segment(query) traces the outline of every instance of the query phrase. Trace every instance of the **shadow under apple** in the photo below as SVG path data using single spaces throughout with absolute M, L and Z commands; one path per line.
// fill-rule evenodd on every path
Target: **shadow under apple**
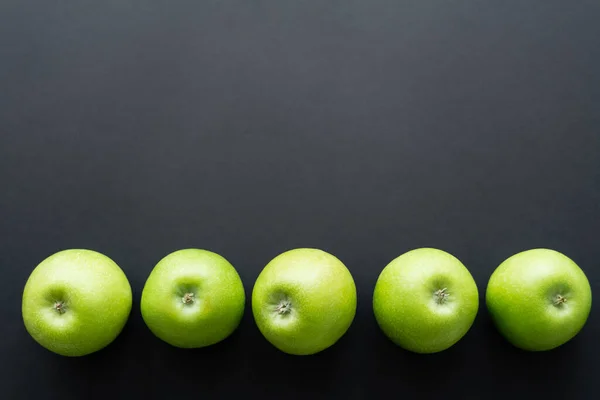
M 497 395 L 510 395 L 517 391 L 525 391 L 529 393 L 542 392 L 552 392 L 556 398 L 567 398 L 572 397 L 572 389 L 568 383 L 576 381 L 575 377 L 580 371 L 579 356 L 581 352 L 585 351 L 577 337 L 561 346 L 551 350 L 538 352 L 525 351 L 514 346 L 499 333 L 489 315 L 482 316 L 486 341 L 482 351 L 490 362 L 482 366 L 485 370 L 485 376 L 489 378 L 489 385 Z

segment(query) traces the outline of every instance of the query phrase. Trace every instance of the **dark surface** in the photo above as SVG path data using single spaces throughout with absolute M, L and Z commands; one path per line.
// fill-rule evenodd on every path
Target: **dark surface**
M 483 300 L 487 280 L 496 266 L 511 254 L 533 247 L 551 247 L 572 257 L 587 273 L 593 289 L 600 294 L 600 76 L 600 1 L 585 1 L 265 1 L 4 1 L 0 3 L 0 247 L 2 314 L 0 356 L 0 397 L 7 399 L 219 398 L 228 395 L 262 398 L 435 398 L 594 398 L 598 396 L 600 309 L 595 304 L 587 325 L 575 340 L 552 352 L 533 354 L 513 349 L 495 332 L 482 302 L 474 327 L 454 348 L 434 356 L 416 356 L 393 346 L 379 331 L 371 312 L 371 294 L 379 272 L 391 259 L 414 247 L 435 246 L 455 254 L 472 270 Z M 259 335 L 248 307 L 242 325 L 232 337 L 215 347 L 192 351 L 175 350 L 153 337 L 141 320 L 138 301 L 143 283 L 157 261 L 172 250 L 188 247 L 208 248 L 227 257 L 239 271 L 249 295 L 261 268 L 274 256 L 287 249 L 308 246 L 326 249 L 346 263 L 358 284 L 359 304 L 354 324 L 338 344 L 317 356 L 300 358 L 280 354 Z M 134 290 L 134 310 L 122 335 L 105 350 L 83 359 L 58 357 L 38 346 L 25 332 L 20 315 L 20 294 L 30 272 L 44 258 L 60 249 L 75 247 L 91 248 L 109 255 L 126 271 Z

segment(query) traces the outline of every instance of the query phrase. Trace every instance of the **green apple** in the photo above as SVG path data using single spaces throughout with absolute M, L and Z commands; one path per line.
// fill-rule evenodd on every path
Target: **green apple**
M 357 299 L 355 283 L 349 271 L 343 263 L 333 255 L 318 249 L 300 248 L 282 253 L 269 262 L 257 278 L 252 292 L 252 309 L 257 326 L 265 338 L 278 349 L 286 353 L 296 355 L 310 355 L 321 351 L 331 346 L 343 336 L 350 326 L 355 316 Z
M 215 344 L 223 340 L 233 333 L 238 326 L 243 315 L 245 303 L 245 294 L 242 282 L 235 268 L 224 257 L 211 251 L 199 249 L 183 249 L 167 255 L 154 267 L 143 288 L 141 300 L 141 314 L 148 328 L 160 339 L 173 346 L 181 348 L 199 348 Z
M 461 339 L 468 331 L 474 322 L 479 306 L 478 291 L 475 281 L 465 266 L 454 256 L 441 250 L 430 248 L 420 248 L 408 252 L 391 261 L 382 271 L 376 283 L 373 298 L 373 309 L 378 324 L 385 335 L 402 348 L 417 353 L 435 353 L 449 348 Z
M 51 351 L 64 356 L 82 356 L 98 351 L 112 342 L 119 334 L 127 321 L 132 305 L 132 294 L 130 285 L 124 273 L 116 263 L 106 256 L 95 251 L 80 249 L 71 249 L 58 252 L 45 259 L 33 270 L 26 283 L 22 298 L 22 315 L 26 329 L 33 338 L 42 346 Z
M 533 249 L 515 254 L 503 262 L 494 272 L 489 281 L 486 293 L 486 303 L 495 325 L 503 336 L 516 347 L 531 351 L 544 351 L 558 347 L 573 338 L 584 326 L 590 313 L 592 297 L 590 285 L 586 276 L 579 266 L 568 257 L 556 251 L 548 249 Z

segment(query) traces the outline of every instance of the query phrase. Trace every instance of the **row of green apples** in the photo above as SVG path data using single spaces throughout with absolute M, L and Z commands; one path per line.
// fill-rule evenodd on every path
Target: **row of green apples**
M 41 262 L 32 272 L 25 286 L 22 299 L 22 315 L 27 331 L 42 346 L 63 356 L 82 356 L 102 349 L 117 337 L 128 319 L 132 306 L 132 289 L 122 269 L 107 256 L 91 250 L 73 249 L 57 252 Z M 357 303 L 356 287 L 351 273 L 338 258 L 322 250 L 306 248 L 285 251 L 269 262 L 258 276 L 252 291 L 252 310 L 256 324 L 265 338 L 278 349 L 289 354 L 306 355 L 317 353 L 333 345 L 344 335 L 354 320 Z M 468 270 L 456 257 L 440 249 L 420 248 L 405 253 L 390 262 L 379 275 L 373 294 L 373 312 L 383 333 L 400 346 L 416 353 L 432 353 L 442 351 L 457 343 L 472 326 L 479 308 L 479 295 L 476 283 Z M 549 350 L 568 342 L 583 328 L 591 309 L 591 289 L 587 277 L 577 264 L 565 255 L 551 249 L 533 249 L 510 256 L 492 274 L 486 290 L 486 305 L 498 329 L 511 343 L 524 350 L 537 351 Z M 244 313 L 245 295 L 243 284 L 235 268 L 222 256 L 207 250 L 185 249 L 171 253 L 158 262 L 145 282 L 140 303 L 143 320 L 155 336 L 176 347 L 195 348 L 212 345 L 228 337 L 238 326 Z

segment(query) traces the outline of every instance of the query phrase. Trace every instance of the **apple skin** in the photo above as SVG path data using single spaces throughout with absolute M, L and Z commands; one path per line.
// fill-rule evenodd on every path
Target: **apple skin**
M 272 345 L 283 352 L 294 355 L 310 355 L 322 351 L 336 343 L 346 332 L 354 319 L 357 303 L 356 287 L 350 272 L 338 258 L 322 250 L 307 248 L 300 248 L 287 251 L 277 256 L 267 264 L 256 280 L 252 295 L 252 307 L 255 321 L 261 333 Z
M 45 259 L 33 270 L 26 283 L 22 298 L 22 316 L 27 331 L 41 346 L 59 355 L 75 357 L 82 356 L 95 352 L 109 345 L 121 332 L 129 316 L 132 305 L 132 291 L 127 278 L 122 270 L 113 260 L 102 254 L 91 250 L 79 249 L 70 249 L 58 252 Z
M 224 257 L 211 251 L 200 249 L 182 249 L 169 254 L 159 261 L 150 274 L 143 288 L 141 299 L 141 311 L 143 320 L 156 337 L 173 346 L 181 348 L 200 348 L 219 343 L 233 333 L 240 323 L 245 307 L 245 294 L 243 284 L 236 270 Z
M 456 257 L 439 249 L 427 248 L 419 248 L 403 254 L 392 261 L 383 269 L 376 283 L 373 298 L 373 309 L 378 324 L 386 336 L 402 348 L 417 353 L 436 353 L 447 349 L 460 340 L 468 332 L 474 321 L 479 307 L 478 290 L 476 284 L 469 271 Z
M 544 351 L 553 349 L 564 344 L 576 336 L 586 323 L 591 309 L 592 296 L 590 284 L 585 274 L 577 264 L 565 255 L 554 250 L 541 248 L 528 250 L 515 254 L 500 264 L 490 277 L 486 293 L 486 305 L 498 330 L 510 343 L 521 349 L 531 351 Z

